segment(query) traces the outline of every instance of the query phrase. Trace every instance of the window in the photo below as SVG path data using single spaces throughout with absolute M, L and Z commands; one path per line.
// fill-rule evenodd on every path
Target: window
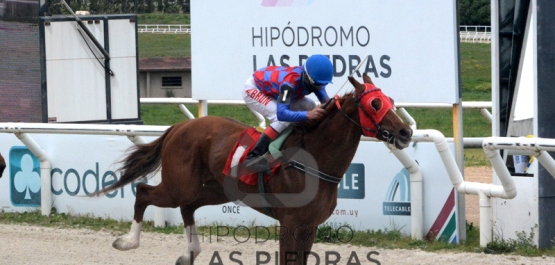
M 173 88 L 182 86 L 182 77 L 180 76 L 163 76 L 162 79 L 162 86 L 163 88 L 167 87 L 171 87 Z

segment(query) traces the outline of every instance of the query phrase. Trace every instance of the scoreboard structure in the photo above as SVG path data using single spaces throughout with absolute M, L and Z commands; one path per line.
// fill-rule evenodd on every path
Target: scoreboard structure
M 0 4 L 0 63 L 0 90 L 3 94 L 0 98 L 0 122 L 116 123 L 141 124 L 139 97 L 137 27 L 137 18 L 135 14 L 91 16 L 71 16 L 64 15 L 46 16 L 44 1 L 7 0 Z

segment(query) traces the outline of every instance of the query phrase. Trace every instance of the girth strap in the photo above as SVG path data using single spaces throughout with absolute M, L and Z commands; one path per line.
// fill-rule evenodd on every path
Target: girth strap
M 267 193 L 266 195 L 264 184 L 264 171 L 260 171 L 259 173 L 258 171 L 258 184 L 259 192 L 265 201 L 266 205 L 265 207 L 264 205 L 264 210 L 265 214 L 271 217 L 273 217 L 272 213 L 269 206 L 270 204 L 270 202 L 268 200 Z
M 310 167 L 306 166 L 300 162 L 294 160 L 290 160 L 287 164 L 286 169 L 293 168 L 312 176 L 314 176 L 323 180 L 331 183 L 338 184 L 341 182 L 342 178 L 336 177 L 322 172 Z M 259 192 L 265 202 L 266 206 L 263 207 L 265 214 L 271 217 L 273 217 L 270 207 L 269 195 L 265 192 L 264 181 L 264 171 L 260 171 L 258 174 L 258 186 Z

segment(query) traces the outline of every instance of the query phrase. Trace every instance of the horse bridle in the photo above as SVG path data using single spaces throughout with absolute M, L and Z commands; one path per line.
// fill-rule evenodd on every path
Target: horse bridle
M 394 139 L 394 135 L 387 130 L 383 129 L 375 120 L 363 107 L 360 101 L 367 93 L 372 90 L 367 90 L 359 96 L 354 98 L 358 107 L 367 118 L 369 118 L 373 125 L 375 126 L 376 130 L 363 126 L 358 122 L 354 120 L 345 113 L 341 106 L 339 99 L 339 95 L 336 94 L 333 99 L 337 108 L 343 115 L 347 119 L 362 129 L 373 133 L 386 139 L 388 143 L 393 143 Z M 325 107 L 330 103 L 332 99 L 323 106 Z
M 367 113 L 360 102 L 360 99 L 371 90 L 367 90 L 358 97 L 355 97 L 355 101 L 357 102 L 358 108 L 360 108 L 366 117 L 368 117 L 376 128 L 376 130 L 363 126 L 358 122 L 354 120 L 345 113 L 341 106 L 339 99 L 339 95 L 335 95 L 334 98 L 330 98 L 322 107 L 325 110 L 332 100 L 335 100 L 335 104 L 340 112 L 344 115 L 343 116 L 363 130 L 367 130 L 376 134 L 376 136 L 382 136 L 385 140 L 386 138 L 388 143 L 393 143 L 395 137 L 389 131 L 382 128 L 377 123 L 373 117 Z M 341 177 L 336 177 L 306 166 L 298 161 L 290 160 L 286 168 L 294 168 L 301 171 L 313 176 L 317 177 L 325 181 L 336 184 L 340 183 L 342 179 Z M 270 216 L 272 216 L 269 208 L 265 208 L 266 213 Z M 263 177 L 259 174 L 259 183 L 263 183 Z M 263 185 L 259 189 L 263 194 L 264 190 Z M 304 146 L 302 141 L 303 137 L 301 137 L 301 146 Z M 304 137 L 304 130 L 303 135 Z

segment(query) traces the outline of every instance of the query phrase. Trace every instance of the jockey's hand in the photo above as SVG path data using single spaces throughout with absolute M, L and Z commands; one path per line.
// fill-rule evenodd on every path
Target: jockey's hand
M 319 119 L 323 117 L 326 111 L 324 109 L 316 107 L 316 108 L 313 109 L 307 112 L 307 118 L 311 120 L 312 119 Z

